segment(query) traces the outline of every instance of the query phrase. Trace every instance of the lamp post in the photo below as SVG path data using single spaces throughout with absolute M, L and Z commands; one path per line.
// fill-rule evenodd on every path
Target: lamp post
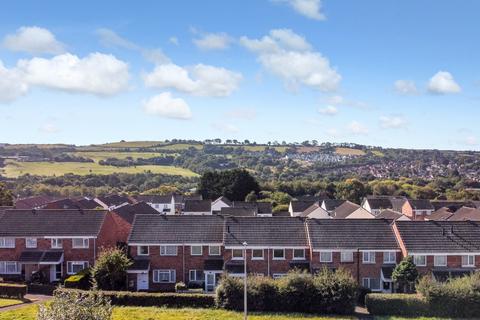
M 243 250 L 244 260 L 244 320 L 247 320 L 247 244 L 248 246 L 247 242 L 243 242 L 243 244 L 242 244 L 244 248 Z

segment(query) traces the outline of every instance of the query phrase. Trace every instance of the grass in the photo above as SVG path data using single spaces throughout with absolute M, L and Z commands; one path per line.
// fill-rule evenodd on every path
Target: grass
M 163 156 L 166 155 L 162 153 L 148 152 L 127 152 L 105 151 L 100 151 L 96 152 L 78 152 L 72 153 L 73 155 L 91 159 L 98 163 L 101 160 L 105 160 L 109 158 L 125 159 L 128 157 L 135 159 L 141 158 L 146 159 Z
M 376 156 L 380 157 L 384 157 L 385 156 L 384 153 L 378 150 L 373 150 L 372 153 Z
M 123 141 L 119 142 L 107 143 L 99 145 L 93 145 L 96 147 L 117 148 L 146 148 L 162 144 L 165 142 L 161 141 Z
M 103 175 L 117 173 L 131 173 L 129 174 L 141 173 L 147 171 L 151 171 L 152 173 L 170 175 L 178 175 L 188 177 L 199 176 L 190 170 L 171 166 L 164 166 L 150 165 L 131 167 L 125 167 L 103 166 L 96 163 L 59 162 L 20 162 L 12 160 L 7 160 L 6 165 L 3 169 L 2 175 L 9 178 L 14 178 L 27 173 L 32 175 L 47 176 L 59 176 L 71 173 L 80 175 L 95 174 Z
M 24 303 L 23 302 L 22 300 L 14 299 L 8 299 L 0 298 L 0 308 L 15 305 Z
M 199 150 L 203 149 L 203 145 L 197 144 L 191 144 L 180 143 L 176 144 L 173 144 L 169 145 L 161 146 L 155 149 L 162 150 L 186 150 L 192 147 L 198 150 Z
M 334 151 L 338 154 L 341 155 L 358 156 L 365 155 L 365 152 L 362 150 L 358 149 L 348 148 L 339 147 Z

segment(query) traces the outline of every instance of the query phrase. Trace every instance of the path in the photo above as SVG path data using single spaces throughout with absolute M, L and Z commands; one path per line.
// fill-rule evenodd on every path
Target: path
M 4 312 L 6 311 L 18 309 L 32 304 L 39 304 L 44 302 L 52 298 L 51 296 L 43 295 L 28 294 L 24 296 L 26 300 L 30 301 L 25 303 L 6 307 L 0 308 L 0 312 Z

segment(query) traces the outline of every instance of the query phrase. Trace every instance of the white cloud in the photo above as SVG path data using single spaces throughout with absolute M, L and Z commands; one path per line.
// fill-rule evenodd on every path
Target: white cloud
M 321 53 L 311 50 L 311 45 L 302 37 L 287 29 L 272 29 L 269 34 L 260 39 L 250 39 L 246 37 L 241 37 L 240 42 L 244 47 L 258 55 L 258 59 L 265 69 L 273 74 L 282 78 L 286 83 L 286 87 L 295 88 L 301 84 L 326 92 L 336 90 L 342 77 L 331 67 L 328 59 L 321 55 Z
M 467 136 L 464 141 L 464 144 L 471 146 L 477 146 L 479 144 L 478 139 L 474 136 Z
M 432 93 L 436 94 L 440 94 L 459 93 L 461 90 L 460 86 L 456 83 L 453 77 L 449 72 L 443 71 L 438 71 L 429 81 L 428 86 L 428 90 Z
M 38 130 L 43 133 L 50 134 L 56 133 L 60 131 L 53 123 L 46 123 L 39 127 Z
M 237 89 L 242 78 L 241 74 L 222 68 L 208 65 L 198 64 L 190 68 L 184 68 L 171 63 L 167 64 L 157 65 L 153 71 L 144 77 L 145 84 L 150 87 L 163 88 L 173 88 L 179 91 L 198 96 L 221 97 L 229 96 L 233 91 Z
M 28 84 L 24 80 L 22 74 L 16 69 L 7 69 L 0 60 L 0 103 L 6 103 L 14 101 L 17 98 L 21 96 L 26 94 L 28 90 Z
M 143 103 L 144 110 L 147 114 L 156 115 L 162 117 L 177 119 L 190 119 L 192 115 L 190 108 L 184 100 L 180 98 L 173 98 L 170 92 L 165 92 L 152 97 Z
M 406 119 L 402 116 L 398 115 L 393 115 L 389 116 L 381 116 L 380 119 L 380 124 L 381 128 L 386 129 L 396 129 L 406 127 L 407 123 Z
M 228 123 L 213 123 L 212 126 L 214 129 L 227 133 L 238 133 L 239 131 L 238 127 L 235 126 L 235 125 Z
M 207 33 L 202 35 L 198 38 L 194 39 L 193 42 L 197 47 L 203 50 L 222 50 L 227 49 L 232 41 L 232 38 L 225 33 Z
M 414 82 L 410 80 L 396 80 L 394 84 L 394 88 L 397 93 L 405 95 L 410 95 L 417 94 L 418 92 L 417 88 Z
M 251 120 L 255 119 L 257 114 L 255 109 L 245 108 L 238 108 L 230 111 L 226 113 L 226 116 L 238 119 L 247 120 Z
M 54 35 L 47 29 L 34 26 L 30 27 L 22 27 L 17 30 L 15 34 L 8 35 L 4 38 L 3 45 L 10 50 L 28 52 L 34 54 L 40 54 L 44 53 L 55 54 L 59 54 L 65 52 L 64 46 L 61 42 L 57 41 Z
M 348 130 L 351 134 L 360 135 L 364 135 L 368 134 L 369 131 L 367 127 L 360 123 L 356 121 L 352 121 L 348 126 Z
M 326 19 L 325 15 L 321 11 L 321 0 L 276 0 L 279 2 L 285 2 L 294 9 L 294 10 L 300 14 L 312 19 L 319 20 L 324 20 Z
M 87 93 L 99 95 L 112 95 L 118 93 L 127 89 L 129 77 L 128 66 L 125 62 L 117 59 L 113 56 L 99 53 L 94 53 L 90 54 L 84 58 L 79 58 L 78 56 L 67 53 L 66 54 L 58 55 L 50 59 L 38 58 L 33 58 L 29 60 L 20 60 L 17 64 L 18 70 L 23 73 L 23 77 L 28 84 L 35 85 L 71 92 L 82 93 Z
M 329 105 L 324 108 L 319 109 L 318 112 L 325 115 L 329 115 L 332 116 L 337 114 L 338 113 L 338 109 L 334 106 L 333 105 Z
M 338 95 L 334 95 L 334 96 L 329 97 L 327 101 L 328 101 L 329 104 L 336 105 L 340 105 L 344 103 L 345 101 L 345 100 L 342 96 Z
M 179 45 L 179 41 L 177 37 L 173 36 L 169 38 L 169 41 L 170 43 L 178 46 Z

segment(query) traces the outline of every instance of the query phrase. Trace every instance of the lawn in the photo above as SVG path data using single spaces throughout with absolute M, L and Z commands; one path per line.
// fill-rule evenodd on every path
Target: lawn
M 20 304 L 24 302 L 22 300 L 14 299 L 6 299 L 0 298 L 0 308 L 10 306 Z
M 165 156 L 166 154 L 162 153 L 150 152 L 127 152 L 105 151 L 101 151 L 95 152 L 89 151 L 91 152 L 75 152 L 71 154 L 77 156 L 91 159 L 98 163 L 101 160 L 105 160 L 109 158 L 124 159 L 128 157 L 135 159 L 141 158 L 146 159 L 157 157 Z
M 6 166 L 0 172 L 6 177 L 11 178 L 15 178 L 21 175 L 26 174 L 45 176 L 59 176 L 70 173 L 81 175 L 94 174 L 102 175 L 117 173 L 132 173 L 130 174 L 141 173 L 147 171 L 151 171 L 152 173 L 170 175 L 178 175 L 188 177 L 192 177 L 197 176 L 197 174 L 187 169 L 170 166 L 164 166 L 150 165 L 131 167 L 125 167 L 103 166 L 96 163 L 59 162 L 20 162 L 12 160 L 6 160 Z
M 339 147 L 334 151 L 338 154 L 341 155 L 358 156 L 365 155 L 365 152 L 362 150 L 358 149 L 348 148 Z

